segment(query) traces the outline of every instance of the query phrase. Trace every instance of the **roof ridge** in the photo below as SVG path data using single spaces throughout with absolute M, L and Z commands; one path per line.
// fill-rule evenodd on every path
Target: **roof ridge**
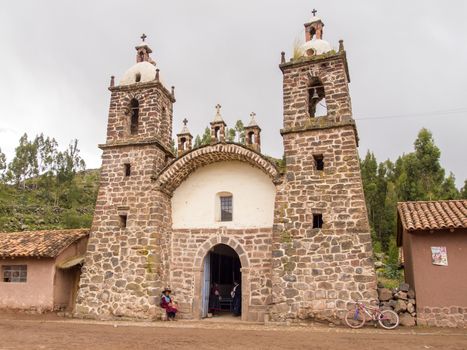
M 397 204 L 410 203 L 422 203 L 441 202 L 467 202 L 467 199 L 450 199 L 446 200 L 418 200 L 402 201 L 398 201 Z
M 32 233 L 36 234 L 41 233 L 62 232 L 82 231 L 89 231 L 92 229 L 90 228 L 79 228 L 75 229 L 53 229 L 48 230 L 46 229 L 42 230 L 38 230 L 18 231 L 0 231 L 0 234 L 23 234 Z

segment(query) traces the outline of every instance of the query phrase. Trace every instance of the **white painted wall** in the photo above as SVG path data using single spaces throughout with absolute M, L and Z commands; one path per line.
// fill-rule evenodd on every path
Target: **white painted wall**
M 222 226 L 233 228 L 272 227 L 273 223 L 275 192 L 275 187 L 270 178 L 260 170 L 246 163 L 238 161 L 225 161 L 211 164 L 198 169 L 187 178 L 174 192 L 172 199 L 172 212 L 173 228 L 214 228 Z M 216 209 L 220 208 L 216 203 L 218 192 L 230 192 L 233 196 L 233 222 L 222 222 L 216 220 Z

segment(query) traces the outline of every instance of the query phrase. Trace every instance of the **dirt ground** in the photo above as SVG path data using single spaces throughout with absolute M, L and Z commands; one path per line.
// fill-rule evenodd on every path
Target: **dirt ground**
M 326 325 L 302 326 L 269 326 L 221 320 L 198 321 L 158 322 L 151 323 L 114 321 L 116 322 L 102 322 L 65 319 L 52 315 L 30 315 L 9 313 L 0 315 L 0 350 L 7 349 L 176 349 L 268 349 L 379 349 L 403 350 L 422 349 L 467 349 L 467 329 L 445 329 L 423 328 L 412 329 L 402 328 L 392 331 L 387 331 L 370 327 L 359 330 L 352 330 L 342 327 L 330 327 Z

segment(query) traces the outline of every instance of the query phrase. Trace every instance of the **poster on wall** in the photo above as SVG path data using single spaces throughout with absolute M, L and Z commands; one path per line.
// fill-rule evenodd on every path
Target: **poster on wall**
M 444 266 L 448 266 L 447 253 L 446 247 L 431 247 L 432 257 L 432 264 L 435 265 Z

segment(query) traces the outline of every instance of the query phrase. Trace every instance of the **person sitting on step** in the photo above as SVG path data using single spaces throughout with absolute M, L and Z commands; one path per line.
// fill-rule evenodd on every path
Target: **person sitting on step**
M 160 301 L 160 306 L 165 309 L 167 317 L 167 320 L 172 321 L 176 320 L 175 319 L 176 314 L 178 311 L 176 304 L 173 299 L 174 298 L 170 296 L 171 291 L 169 288 L 165 288 L 162 293 Z

